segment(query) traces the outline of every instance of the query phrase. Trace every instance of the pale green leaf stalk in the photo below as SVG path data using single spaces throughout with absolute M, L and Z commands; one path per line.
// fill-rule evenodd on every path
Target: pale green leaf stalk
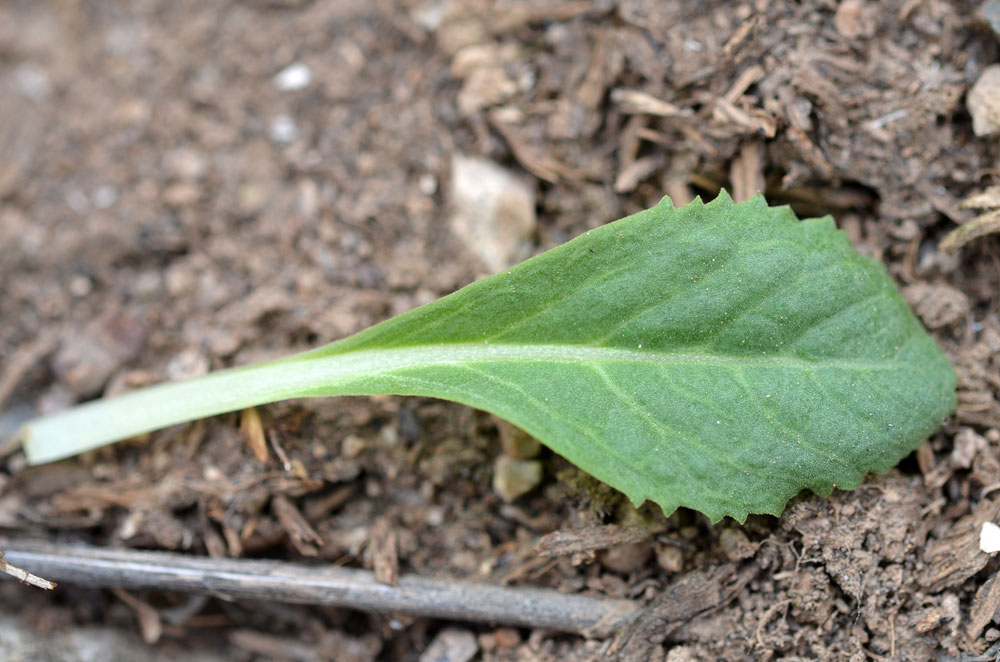
M 592 231 L 509 270 L 343 340 L 301 355 L 159 386 L 92 403 L 28 423 L 23 446 L 31 463 L 52 461 L 165 426 L 287 398 L 344 395 L 400 394 L 438 397 L 492 412 L 514 423 L 587 472 L 627 494 L 637 504 L 650 499 L 669 512 L 682 505 L 697 509 L 715 520 L 727 515 L 742 520 L 750 513 L 780 514 L 789 498 L 805 488 L 826 496 L 834 487 L 855 488 L 866 473 L 887 471 L 935 430 L 955 406 L 956 373 L 903 301 L 881 264 L 856 254 L 829 217 L 799 221 L 788 208 L 769 208 L 762 196 L 737 205 L 725 193 L 707 206 L 698 201 L 677 210 L 666 198 L 654 208 Z

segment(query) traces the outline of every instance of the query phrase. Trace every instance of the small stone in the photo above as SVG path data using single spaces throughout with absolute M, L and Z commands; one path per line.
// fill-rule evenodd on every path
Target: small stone
M 696 662 L 700 659 L 692 647 L 684 645 L 679 646 L 674 646 L 667 654 L 665 662 Z
M 163 202 L 167 205 L 173 207 L 185 207 L 195 204 L 200 198 L 200 189 L 195 185 L 190 183 L 180 182 L 167 187 L 163 192 Z
M 118 199 L 118 191 L 112 186 L 106 185 L 98 188 L 93 195 L 93 201 L 95 206 L 99 209 L 107 209 L 114 205 Z
M 683 561 L 684 563 L 683 553 L 679 548 L 673 545 L 661 545 L 656 552 L 656 557 L 657 563 L 665 572 L 672 573 L 679 573 L 683 568 Z
M 443 17 L 445 0 L 429 0 L 419 3 L 410 10 L 410 17 L 419 27 L 432 34 L 440 25 Z
M 493 484 L 493 489 L 504 501 L 509 503 L 532 490 L 540 484 L 543 474 L 543 468 L 541 462 L 536 460 L 517 460 L 501 454 L 497 459 L 494 467 Z
M 169 360 L 165 368 L 167 378 L 174 381 L 193 378 L 207 374 L 211 367 L 209 358 L 195 346 L 183 350 Z
M 165 159 L 165 167 L 172 176 L 179 179 L 191 181 L 199 179 L 204 175 L 207 169 L 207 160 L 199 151 L 189 148 L 180 148 L 169 153 Z
M 513 459 L 528 460 L 537 457 L 541 449 L 541 445 L 539 441 L 518 427 L 501 418 L 495 418 L 502 447 L 505 454 Z
M 991 554 L 1000 551 L 1000 527 L 990 521 L 983 523 L 980 533 L 979 544 L 981 551 L 987 554 Z
M 69 286 L 69 291 L 74 297 L 81 298 L 90 294 L 93 288 L 93 283 L 90 278 L 85 275 L 77 274 L 70 279 Z
M 452 213 L 450 222 L 453 232 L 490 271 L 501 271 L 526 258 L 531 251 L 531 238 L 536 228 L 535 195 L 533 188 L 507 170 L 486 159 L 457 156 L 452 161 L 450 196 Z
M 455 628 L 442 629 L 430 644 L 419 657 L 419 662 L 468 662 L 480 651 L 476 636 L 471 631 Z
M 983 14 L 986 19 L 995 33 L 1000 34 L 1000 2 L 993 0 L 989 0 L 983 4 L 982 9 Z
M 15 86 L 18 92 L 25 97 L 33 101 L 42 101 L 48 98 L 52 91 L 52 85 L 47 71 L 40 66 L 33 63 L 26 63 L 19 66 L 14 70 L 13 75 Z
M 994 135 L 1000 132 L 1000 65 L 995 64 L 985 68 L 967 95 L 967 106 L 973 121 L 973 130 L 976 136 L 982 137 Z
M 298 129 L 293 119 L 287 115 L 278 115 L 272 121 L 270 128 L 270 136 L 273 141 L 279 143 L 289 143 L 294 141 L 298 136 Z
M 727 528 L 722 530 L 719 541 L 721 549 L 727 558 L 731 561 L 737 561 L 752 557 L 756 552 L 758 545 L 751 543 L 742 529 L 732 528 Z
M 970 310 L 970 303 L 966 294 L 960 290 L 943 283 L 935 284 L 919 282 L 903 288 L 902 295 L 915 311 L 927 327 L 931 329 L 939 329 L 965 320 Z
M 361 438 L 355 435 L 348 435 L 341 443 L 341 456 L 348 459 L 356 459 L 366 449 L 367 443 Z
M 496 644 L 497 647 L 501 649 L 512 649 L 521 643 L 521 637 L 518 631 L 512 628 L 499 628 L 494 633 Z
M 877 26 L 871 11 L 863 0 L 842 0 L 838 7 L 834 16 L 834 26 L 839 33 L 846 38 L 867 37 L 874 35 Z
M 437 178 L 433 174 L 425 173 L 418 178 L 418 187 L 421 193 L 427 196 L 432 196 L 437 192 L 438 188 Z
M 312 81 L 312 75 L 311 70 L 305 63 L 297 62 L 286 67 L 275 75 L 272 82 L 276 88 L 282 91 L 289 91 L 303 89 L 307 87 Z
M 970 468 L 978 455 L 988 444 L 987 439 L 977 433 L 973 429 L 966 427 L 962 427 L 954 437 L 954 446 L 950 458 L 950 464 L 953 468 L 968 469 Z
M 639 571 L 649 560 L 653 554 L 653 548 L 649 543 L 642 542 L 620 545 L 604 550 L 598 554 L 598 559 L 602 566 L 611 571 L 625 575 Z
M 445 513 L 444 509 L 438 506 L 431 506 L 426 510 L 425 517 L 425 523 L 430 527 L 437 527 L 444 523 L 445 519 Z

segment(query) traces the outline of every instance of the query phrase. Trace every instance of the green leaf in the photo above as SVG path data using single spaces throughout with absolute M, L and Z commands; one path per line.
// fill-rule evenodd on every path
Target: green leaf
M 27 425 L 24 446 L 31 462 L 45 462 L 173 423 L 291 397 L 384 394 L 434 396 L 485 409 L 513 422 L 592 475 L 624 492 L 636 504 L 650 498 L 668 512 L 679 506 L 693 507 L 715 520 L 727 515 L 742 520 L 750 513 L 780 514 L 788 499 L 805 488 L 825 496 L 835 487 L 854 488 L 868 471 L 885 472 L 934 431 L 955 406 L 955 374 L 947 359 L 911 313 L 880 264 L 855 253 L 830 218 L 798 221 L 788 208 L 769 208 L 761 196 L 737 205 L 725 193 L 713 202 L 675 209 L 667 199 L 652 209 L 602 227 L 509 270 L 343 340 L 305 354 L 153 388 L 86 405 Z

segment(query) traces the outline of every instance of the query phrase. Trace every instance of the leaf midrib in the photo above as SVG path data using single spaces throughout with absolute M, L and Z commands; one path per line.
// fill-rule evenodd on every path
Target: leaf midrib
M 779 367 L 813 370 L 819 368 L 872 371 L 896 370 L 914 367 L 896 359 L 871 360 L 865 359 L 831 358 L 809 359 L 773 353 L 759 356 L 705 352 L 668 352 L 643 348 L 629 349 L 596 345 L 571 344 L 479 343 L 451 343 L 379 349 L 357 349 L 315 358 L 299 357 L 310 362 L 329 361 L 350 372 L 367 372 L 375 374 L 389 370 L 499 361 L 516 363 L 534 361 L 588 365 L 606 363 L 636 363 L 640 364 L 754 367 Z M 380 368 L 362 371 L 361 366 L 381 364 Z

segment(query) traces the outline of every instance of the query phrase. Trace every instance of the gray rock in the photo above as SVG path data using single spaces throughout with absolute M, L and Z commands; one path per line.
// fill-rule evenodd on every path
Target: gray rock
M 501 271 L 526 258 L 530 253 L 532 245 L 531 239 L 536 227 L 535 194 L 532 187 L 500 166 L 485 159 L 456 156 L 452 163 L 450 195 L 451 209 L 451 227 L 454 233 L 490 271 Z
M 224 659 L 203 651 L 179 650 L 175 648 L 170 652 L 160 648 L 147 646 L 136 635 L 112 628 L 99 626 L 61 628 L 54 632 L 38 633 L 26 627 L 15 618 L 0 615 L 0 662 L 132 662 L 139 660 L 154 662 L 182 659 L 191 662 L 223 662 Z
M 543 474 L 543 468 L 541 462 L 537 460 L 518 460 L 503 454 L 497 458 L 494 468 L 493 490 L 505 501 L 509 503 L 532 490 L 540 484 Z
M 976 136 L 982 137 L 994 135 L 1000 132 L 1000 65 L 992 65 L 984 69 L 968 94 L 967 99 L 967 106 L 973 121 L 973 130 Z
M 471 631 L 455 628 L 446 628 L 440 632 L 420 656 L 419 662 L 467 662 L 475 656 L 479 649 L 475 635 Z

